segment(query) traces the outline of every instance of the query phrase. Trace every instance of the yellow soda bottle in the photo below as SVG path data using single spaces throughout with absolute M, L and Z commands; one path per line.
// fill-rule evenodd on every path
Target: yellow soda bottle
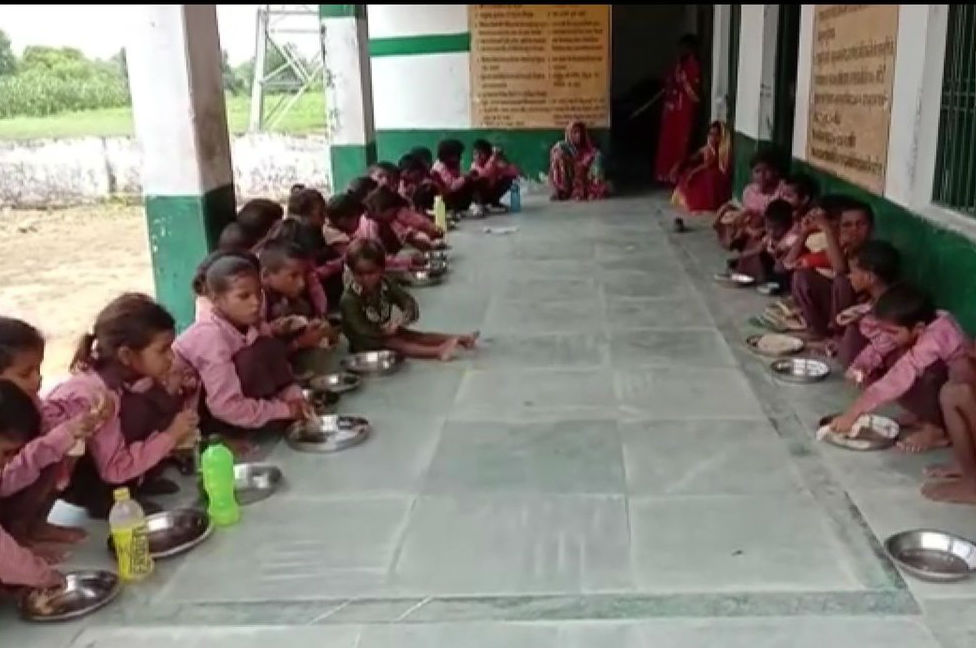
M 445 203 L 442 196 L 435 196 L 434 207 L 434 221 L 437 228 L 446 233 L 447 229 L 447 212 Z
M 152 573 L 154 565 L 153 559 L 150 553 L 145 515 L 139 503 L 131 498 L 128 488 L 121 487 L 113 492 L 115 502 L 109 514 L 109 520 L 111 535 L 117 558 L 120 578 L 125 581 L 138 581 L 146 578 Z

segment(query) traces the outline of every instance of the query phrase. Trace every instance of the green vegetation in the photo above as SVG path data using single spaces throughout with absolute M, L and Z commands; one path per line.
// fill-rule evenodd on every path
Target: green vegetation
M 93 136 L 133 135 L 133 127 L 125 55 L 123 50 L 107 61 L 89 60 L 77 49 L 29 46 L 19 59 L 13 54 L 8 37 L 0 29 L 0 139 L 24 139 Z M 321 86 L 307 91 L 286 114 L 276 120 L 277 108 L 288 101 L 289 94 L 272 95 L 265 98 L 265 129 L 274 132 L 299 133 L 321 131 L 325 123 L 324 93 Z M 222 60 L 229 128 L 233 134 L 246 132 L 249 120 L 249 97 L 253 63 L 249 61 L 234 68 L 228 64 L 226 52 Z M 277 69 L 284 60 L 278 49 L 270 48 L 266 69 Z M 275 79 L 276 84 L 293 87 L 297 79 L 287 73 Z

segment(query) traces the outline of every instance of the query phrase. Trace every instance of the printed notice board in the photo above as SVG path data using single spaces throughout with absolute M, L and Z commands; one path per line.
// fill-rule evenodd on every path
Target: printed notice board
M 470 68 L 472 116 L 474 127 L 505 129 L 536 128 L 563 128 L 572 120 L 581 119 L 591 126 L 609 127 L 610 33 L 610 5 L 469 5 L 469 18 L 471 37 Z
M 886 169 L 899 12 L 899 5 L 815 5 L 810 103 L 807 143 L 807 162 L 878 194 L 883 193 Z

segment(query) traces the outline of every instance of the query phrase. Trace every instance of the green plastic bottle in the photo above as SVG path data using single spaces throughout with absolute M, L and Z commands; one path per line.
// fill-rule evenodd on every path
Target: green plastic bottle
M 240 521 L 240 509 L 235 496 L 234 460 L 232 452 L 217 438 L 211 438 L 206 449 L 201 455 L 200 464 L 204 488 L 208 498 L 208 515 L 215 526 L 230 526 Z

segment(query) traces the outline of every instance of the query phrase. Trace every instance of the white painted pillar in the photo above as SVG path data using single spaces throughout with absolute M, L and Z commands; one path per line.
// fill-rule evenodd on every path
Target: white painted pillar
M 736 115 L 735 130 L 757 141 L 771 140 L 773 127 L 778 9 L 778 5 L 741 5 Z
M 196 265 L 214 245 L 222 227 L 234 217 L 234 188 L 222 81 L 221 58 L 215 5 L 149 5 L 136 7 L 127 47 L 127 63 L 136 135 L 142 151 L 142 179 L 157 298 L 169 308 L 182 326 L 192 322 L 193 306 L 190 283 Z
M 712 78 L 711 95 L 711 107 L 710 120 L 717 120 L 726 121 L 729 114 L 729 49 L 731 41 L 731 5 L 725 4 L 716 4 L 713 8 Z
M 362 174 L 367 166 L 376 161 L 375 127 L 373 121 L 372 86 L 365 5 L 319 5 L 320 12 L 325 81 L 326 102 L 328 107 L 327 126 L 330 137 L 330 155 L 333 190 L 343 189 L 354 178 Z

